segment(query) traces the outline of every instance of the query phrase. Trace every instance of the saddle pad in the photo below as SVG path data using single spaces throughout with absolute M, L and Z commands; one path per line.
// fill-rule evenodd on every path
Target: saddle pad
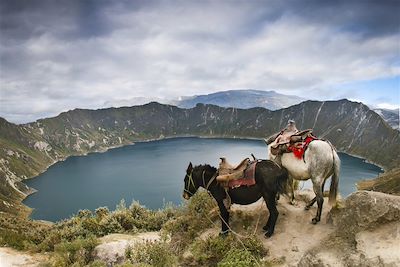
M 233 188 L 243 186 L 248 186 L 255 185 L 255 175 L 256 165 L 258 161 L 254 161 L 250 163 L 250 164 L 244 171 L 243 177 L 238 179 L 230 180 L 228 183 L 228 187 Z
M 303 156 L 305 152 L 308 147 L 309 143 L 310 143 L 315 140 L 319 140 L 317 138 L 311 135 L 312 136 L 308 136 L 304 141 L 305 142 L 301 142 L 293 144 L 288 147 L 288 150 L 294 154 L 298 159 L 301 159 Z

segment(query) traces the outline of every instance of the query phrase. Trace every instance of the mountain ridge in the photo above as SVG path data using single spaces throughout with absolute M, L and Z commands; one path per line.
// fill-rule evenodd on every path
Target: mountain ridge
M 399 117 L 400 117 L 399 108 L 395 109 L 374 108 L 373 108 L 372 110 L 382 117 L 391 127 L 395 129 L 400 130 L 400 126 Z
M 273 90 L 267 91 L 252 89 L 238 89 L 234 90 L 219 91 L 214 93 L 201 95 L 185 96 L 180 100 L 171 103 L 182 108 L 192 108 L 198 103 L 207 104 L 211 104 L 223 107 L 232 107 L 246 109 L 254 107 L 263 107 L 271 110 L 275 110 L 288 107 L 306 100 L 306 99 L 293 95 L 280 94 Z
M 328 139 L 341 151 L 366 158 L 370 161 L 389 169 L 394 167 L 400 163 L 400 157 L 395 151 L 399 151 L 400 133 L 390 128 L 382 118 L 363 104 L 346 100 L 334 101 L 313 101 L 309 100 L 287 108 L 274 111 L 263 108 L 239 109 L 200 104 L 189 110 L 154 102 L 140 106 L 100 109 L 96 110 L 78 109 L 62 113 L 55 117 L 38 120 L 32 123 L 17 125 L 8 122 L 4 119 L 0 121 L 0 143 L 3 148 L 0 152 L 0 198 L 8 203 L 14 203 L 31 192 L 21 181 L 27 178 L 33 177 L 44 171 L 48 166 L 69 156 L 77 155 L 106 150 L 113 147 L 126 145 L 134 142 L 178 136 L 194 136 L 241 138 L 261 138 L 266 137 L 284 128 L 289 119 L 294 119 L 299 129 L 313 128 L 317 136 Z M 11 211 L 9 207 L 0 200 L 0 210 Z

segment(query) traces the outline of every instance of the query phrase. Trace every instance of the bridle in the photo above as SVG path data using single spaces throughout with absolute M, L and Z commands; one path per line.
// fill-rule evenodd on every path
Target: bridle
M 194 195 L 195 194 L 189 191 L 191 183 L 195 189 L 196 187 L 196 186 L 193 179 L 193 169 L 188 176 L 188 174 L 187 173 L 185 178 L 188 177 L 188 182 L 189 183 L 185 184 L 184 192 L 188 193 L 190 197 Z M 209 187 L 216 178 L 218 176 L 218 172 L 215 173 L 210 179 L 206 185 L 205 180 L 205 170 L 203 170 L 202 175 L 203 186 L 208 192 L 208 189 Z
M 187 173 L 185 178 L 188 177 L 188 181 L 187 185 L 185 184 L 184 192 L 188 193 L 190 197 L 194 195 L 194 193 L 190 192 L 189 187 L 190 189 L 190 184 L 192 184 L 194 188 L 196 188 L 193 178 L 193 168 L 189 175 Z

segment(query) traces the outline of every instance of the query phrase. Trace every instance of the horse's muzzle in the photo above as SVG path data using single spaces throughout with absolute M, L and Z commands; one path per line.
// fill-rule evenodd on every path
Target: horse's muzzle
M 183 191 L 183 195 L 182 195 L 184 199 L 188 200 L 190 197 L 188 193 L 184 192 Z

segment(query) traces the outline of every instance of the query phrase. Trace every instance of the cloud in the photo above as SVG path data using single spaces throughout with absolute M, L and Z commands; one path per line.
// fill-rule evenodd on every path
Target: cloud
M 388 103 L 381 103 L 377 104 L 378 109 L 379 108 L 386 109 L 392 109 L 390 110 L 399 109 L 400 107 L 400 106 L 398 103 L 397 105 Z
M 223 1 L 22 1 L 1 1 L 1 29 L 0 54 L 1 64 L 0 115 L 16 122 L 24 122 L 46 116 L 51 116 L 68 109 L 103 107 L 105 103 L 131 103 L 143 98 L 162 99 L 236 88 L 275 89 L 285 93 L 299 93 L 312 90 L 316 98 L 338 95 L 332 89 L 338 84 L 400 75 L 400 66 L 398 59 L 398 29 L 397 12 L 399 8 L 398 2 L 385 1 L 384 5 L 365 1 L 341 1 L 337 2 L 319 1 L 292 2 L 288 5 L 278 1 L 235 1 L 235 4 Z

